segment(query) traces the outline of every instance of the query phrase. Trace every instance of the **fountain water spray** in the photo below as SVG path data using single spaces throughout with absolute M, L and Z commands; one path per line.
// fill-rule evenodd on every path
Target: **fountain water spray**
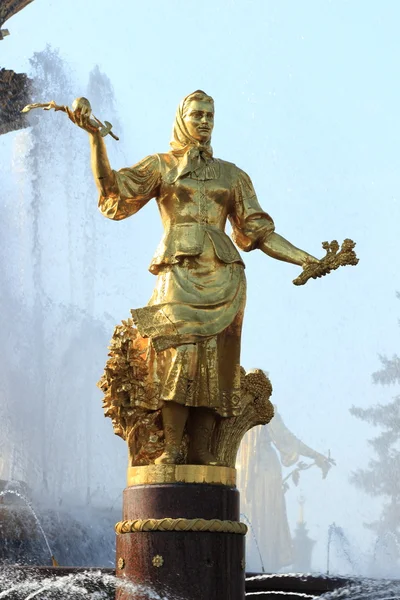
M 29 487 L 40 509 L 62 510 L 64 523 L 67 513 L 77 512 L 94 533 L 106 517 L 106 513 L 94 516 L 93 511 L 103 511 L 111 505 L 123 484 L 124 473 L 115 469 L 115 465 L 124 462 L 125 448 L 106 434 L 109 428 L 101 413 L 101 396 L 96 387 L 104 363 L 110 327 L 104 326 L 107 320 L 96 309 L 96 266 L 98 249 L 94 185 L 89 170 L 85 140 L 79 130 L 55 114 L 57 126 L 48 119 L 38 119 L 31 115 L 32 127 L 15 135 L 13 169 L 5 185 L 10 189 L 4 197 L 3 216 L 0 232 L 4 241 L 0 250 L 0 308 L 4 317 L 0 337 L 3 360 L 0 366 L 0 406 L 2 417 L 0 424 L 0 478 L 23 480 Z M 44 52 L 36 53 L 31 61 L 35 95 L 50 94 L 64 102 L 82 91 L 58 54 L 48 47 Z M 111 118 L 117 124 L 111 82 L 96 67 L 90 75 L 87 93 L 101 113 L 106 105 Z M 115 558 L 113 548 L 107 560 L 98 544 L 92 544 L 84 564 L 107 564 Z M 51 539 L 59 535 L 51 531 L 58 526 L 54 513 L 46 528 Z M 109 514 L 109 538 L 113 539 L 114 514 Z M 9 204 L 6 199 L 11 196 L 18 200 Z M 105 486 L 103 472 L 110 473 Z M 104 262 L 109 260 L 110 241 Z M 102 233 L 102 241 L 107 243 L 107 235 Z

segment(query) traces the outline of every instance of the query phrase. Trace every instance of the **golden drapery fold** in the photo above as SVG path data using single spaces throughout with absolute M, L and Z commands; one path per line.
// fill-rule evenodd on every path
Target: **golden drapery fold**
M 114 180 L 114 184 L 111 191 L 108 196 L 100 196 L 98 205 L 102 214 L 108 218 L 114 220 L 122 220 L 136 213 L 152 198 L 156 197 L 160 182 L 161 181 L 158 155 L 152 155 L 143 159 L 133 167 L 120 169 L 119 171 L 113 171 Z
M 234 198 L 234 208 L 228 216 L 232 227 L 232 237 L 237 246 L 245 252 L 255 249 L 264 238 L 274 231 L 274 223 L 271 217 L 265 213 L 259 204 L 253 185 L 250 178 L 244 171 L 237 169 L 238 173 L 233 190 Z

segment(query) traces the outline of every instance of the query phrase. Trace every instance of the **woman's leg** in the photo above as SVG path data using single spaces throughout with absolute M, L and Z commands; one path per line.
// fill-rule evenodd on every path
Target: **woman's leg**
M 166 401 L 162 409 L 163 426 L 165 442 L 165 449 L 162 455 L 155 460 L 155 464 L 175 464 L 178 457 L 182 440 L 183 434 L 189 411 L 188 407 L 171 401 Z
M 215 424 L 215 411 L 205 408 L 199 407 L 191 408 L 190 414 L 189 433 L 189 439 L 188 464 L 213 465 L 218 465 L 215 457 L 210 451 L 211 438 Z

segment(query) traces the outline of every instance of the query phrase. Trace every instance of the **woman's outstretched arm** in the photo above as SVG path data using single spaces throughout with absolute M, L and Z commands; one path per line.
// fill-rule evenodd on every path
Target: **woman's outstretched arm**
M 318 262 L 318 259 L 306 252 L 296 247 L 280 235 L 274 232 L 272 232 L 264 238 L 258 247 L 266 254 L 276 259 L 301 266 L 306 262 Z

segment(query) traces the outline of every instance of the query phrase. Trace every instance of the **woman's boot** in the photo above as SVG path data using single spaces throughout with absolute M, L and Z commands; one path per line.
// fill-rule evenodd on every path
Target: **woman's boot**
M 215 413 L 209 409 L 201 408 L 192 408 L 190 416 L 190 428 L 189 432 L 190 436 L 189 443 L 188 460 L 188 464 L 211 465 L 216 466 L 218 463 L 215 457 L 210 451 L 211 438 L 215 424 Z
M 165 448 L 163 454 L 156 459 L 154 464 L 176 464 L 179 455 L 183 434 L 189 411 L 188 407 L 170 401 L 165 403 L 162 409 L 163 426 L 165 442 Z

